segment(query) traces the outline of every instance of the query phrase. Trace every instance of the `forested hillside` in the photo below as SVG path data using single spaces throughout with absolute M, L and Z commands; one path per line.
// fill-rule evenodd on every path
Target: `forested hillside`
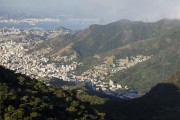
M 20 74 L 15 74 L 14 72 L 4 68 L 0 66 L 0 114 L 0 118 L 6 120 L 23 119 L 27 120 L 32 119 L 42 119 L 75 120 L 73 119 L 82 120 L 102 119 L 113 120 L 179 120 L 180 118 L 180 80 L 180 73 L 176 73 L 154 87 L 145 95 L 139 98 L 131 100 L 125 100 L 117 99 L 109 97 L 108 99 L 102 98 L 102 96 L 95 96 L 90 93 L 86 90 L 77 91 L 77 88 L 72 89 L 71 91 L 67 92 L 58 87 L 52 86 L 47 86 L 43 83 Z
M 167 78 L 170 75 L 180 70 L 180 63 L 179 65 L 180 57 L 180 21 L 178 20 L 163 19 L 156 22 L 144 22 L 136 21 L 122 20 L 105 25 L 92 25 L 89 27 L 87 29 L 63 36 L 59 36 L 53 39 L 48 40 L 41 43 L 34 47 L 32 51 L 40 50 L 43 48 L 51 47 L 53 50 L 47 54 L 47 56 L 54 57 L 60 55 L 65 55 L 76 54 L 77 58 L 76 61 L 84 63 L 83 65 L 78 67 L 75 71 L 80 76 L 82 73 L 91 69 L 95 66 L 102 64 L 105 60 L 110 59 L 114 59 L 110 61 L 112 62 L 106 61 L 108 66 L 109 65 L 115 64 L 116 60 L 123 59 L 127 57 L 129 58 L 134 57 L 138 55 L 147 56 L 151 56 L 151 58 L 130 68 L 116 72 L 116 73 L 106 77 L 106 81 L 111 79 L 122 85 L 137 89 L 139 93 L 144 94 L 163 79 Z M 110 68 L 108 75 L 111 71 Z
M 99 107 L 103 112 L 108 113 L 106 117 L 107 119 L 114 120 L 179 120 L 180 118 L 180 73 L 176 73 L 167 79 L 157 85 L 151 89 L 148 93 L 141 97 L 136 99 L 125 101 L 115 100 L 111 100 L 100 106 Z
M 29 120 L 33 119 L 33 120 L 37 119 L 50 120 L 70 120 L 75 119 L 79 120 L 96 119 L 101 119 L 97 114 L 95 110 L 90 106 L 90 104 L 83 102 L 77 99 L 75 92 L 67 92 L 60 88 L 61 87 L 48 86 L 50 87 L 47 86 L 43 83 L 34 79 L 31 79 L 21 74 L 16 74 L 12 71 L 9 70 L 2 67 L 0 67 L 0 119 L 10 120 L 21 119 Z

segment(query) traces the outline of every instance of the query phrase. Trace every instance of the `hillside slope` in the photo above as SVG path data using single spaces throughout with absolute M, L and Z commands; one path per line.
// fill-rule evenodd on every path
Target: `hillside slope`
M 59 119 L 63 120 L 82 119 L 80 120 L 93 119 L 100 119 L 100 118 L 94 110 L 89 104 L 82 102 L 76 98 L 75 94 L 73 92 L 71 93 L 65 91 L 58 87 L 48 86 L 50 87 L 47 86 L 43 83 L 25 76 L 26 75 L 19 74 L 15 74 L 14 72 L 4 68 L 0 66 L 0 119 L 10 120 L 19 119 L 23 119 L 27 120 L 31 119 L 35 120 L 36 119 L 41 119 L 46 120 L 48 119 L 55 120 Z
M 92 25 L 86 29 L 75 33 L 73 34 L 69 34 L 65 36 L 60 36 L 53 39 L 47 40 L 49 41 L 44 41 L 41 45 L 36 47 L 36 49 L 41 49 L 39 48 L 44 47 L 51 46 L 55 48 L 55 52 L 57 49 L 61 49 L 68 45 L 72 42 L 72 48 L 77 52 L 80 57 L 86 57 L 91 56 L 97 53 L 102 53 L 120 47 L 129 43 L 141 40 L 152 37 L 158 35 L 162 25 L 151 23 L 138 22 L 134 22 L 127 20 L 121 20 L 116 22 L 105 25 Z
M 160 83 L 154 87 L 145 95 L 140 98 L 135 99 L 127 101 L 121 101 L 115 100 L 109 101 L 105 104 L 101 106 L 98 106 L 103 112 L 108 113 L 106 117 L 107 119 L 116 120 L 179 120 L 180 118 L 180 73 L 177 73 Z
M 50 47 L 54 49 L 46 55 L 48 56 L 61 55 L 67 55 L 76 54 L 78 59 L 76 60 L 79 62 L 83 62 L 83 66 L 78 66 L 78 68 L 75 72 L 79 75 L 95 66 L 102 64 L 106 60 L 104 59 L 113 58 L 112 63 L 108 63 L 108 65 L 112 65 L 117 60 L 121 59 L 134 57 L 138 55 L 147 56 L 151 56 L 151 58 L 145 61 L 123 71 L 119 71 L 111 76 L 106 76 L 106 81 L 111 79 L 123 85 L 124 86 L 128 86 L 132 88 L 136 88 L 142 95 L 151 89 L 150 88 L 154 86 L 161 81 L 161 80 L 178 71 L 180 71 L 180 66 L 178 61 L 180 61 L 180 51 L 179 47 L 180 43 L 180 20 L 172 20 L 165 19 L 158 21 L 149 23 L 136 21 L 122 20 L 112 23 L 105 25 L 93 25 L 86 29 L 75 33 L 63 36 L 59 36 L 53 39 L 48 40 L 41 43 L 34 47 L 34 51 Z
M 0 119 L 26 119 L 50 119 L 73 120 L 71 119 L 84 120 L 102 119 L 111 120 L 179 120 L 180 118 L 180 73 L 175 73 L 177 74 L 171 76 L 154 87 L 145 95 L 139 98 L 131 100 L 110 99 L 105 99 L 85 93 L 86 91 L 71 92 L 67 92 L 58 87 L 50 87 L 46 86 L 42 83 L 35 80 L 29 78 L 24 75 L 18 74 L 14 74 L 14 72 L 4 68 L 0 66 Z M 101 117 L 96 114 L 97 110 L 101 112 Z M 106 115 L 102 117 L 102 113 L 106 113 Z M 96 108 L 96 112 L 94 111 Z M 77 95 L 73 94 L 76 93 Z

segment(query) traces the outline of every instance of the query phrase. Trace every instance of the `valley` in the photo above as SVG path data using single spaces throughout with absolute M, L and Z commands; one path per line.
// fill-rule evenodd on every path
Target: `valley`
M 180 58 L 179 46 L 180 44 L 180 21 L 175 19 L 174 20 L 164 19 L 160 20 L 156 22 L 150 22 L 132 21 L 123 19 L 119 21 L 105 25 L 92 25 L 85 29 L 77 32 L 73 34 L 69 34 L 64 36 L 59 36 L 49 40 L 41 43 L 37 45 L 32 48 L 32 52 L 42 50 L 49 47 L 53 50 L 46 54 L 46 56 L 54 57 L 55 58 L 59 56 L 70 55 L 77 55 L 76 61 L 79 63 L 84 63 L 76 68 L 75 75 L 81 75 L 85 72 L 91 71 L 95 71 L 94 75 L 99 79 L 96 73 L 101 74 L 103 80 L 103 74 L 107 74 L 105 80 L 109 81 L 110 79 L 114 82 L 116 82 L 122 86 L 127 86 L 136 89 L 140 94 L 144 94 L 150 90 L 154 86 L 170 75 L 180 70 L 179 60 Z M 149 59 L 145 59 L 145 61 L 135 64 L 127 69 L 119 70 L 122 68 L 115 65 L 116 69 L 113 70 L 117 72 L 114 72 L 112 76 L 111 74 L 114 65 L 119 60 L 124 60 L 128 58 L 129 62 L 132 57 L 136 58 L 137 56 L 141 56 Z M 102 72 L 97 72 L 96 69 L 104 68 L 108 68 Z M 106 67 L 102 66 L 105 62 Z
M 106 0 L 72 0 L 74 1 L 63 0 L 0 0 L 0 120 L 180 120 L 180 20 L 180 1 L 160 0 Z
M 179 42 L 178 38 L 178 34 L 180 27 L 177 26 L 180 21 L 172 20 L 163 20 L 153 23 L 133 22 L 126 20 L 120 20 L 120 21 L 103 26 L 93 25 L 84 30 L 73 33 L 65 29 L 55 30 L 53 32 L 49 32 L 49 37 L 45 36 L 39 37 L 40 35 L 47 34 L 48 31 L 36 32 L 36 29 L 31 35 L 31 39 L 27 41 L 24 37 L 28 36 L 22 31 L 18 33 L 14 34 L 13 29 L 8 36 L 4 33 L 4 28 L 2 29 L 1 42 L 1 65 L 15 71 L 43 81 L 48 85 L 50 85 L 50 80 L 54 78 L 65 81 L 72 82 L 78 84 L 84 82 L 93 90 L 126 99 L 139 97 L 137 96 L 144 94 L 154 86 L 169 75 L 179 70 L 178 60 L 179 58 L 178 46 Z M 161 34 L 157 32 L 162 28 L 167 28 L 170 24 L 173 30 L 178 32 L 171 32 L 175 35 L 173 37 L 170 31 L 169 34 Z M 117 42 L 118 46 L 109 43 L 109 38 L 111 41 Z M 113 26 L 113 33 L 106 31 Z M 137 32 L 136 29 L 143 30 L 143 34 Z M 173 64 L 174 64 L 173 69 L 167 67 Z M 88 41 L 90 46 L 85 47 Z M 116 40 L 114 36 L 115 32 L 117 36 Z M 32 30 L 27 30 L 26 34 Z M 172 59 L 173 55 L 177 59 Z M 153 71 L 156 67 L 157 72 Z M 96 32 L 99 28 L 99 34 Z M 161 69 L 161 74 L 159 73 L 159 69 Z M 176 60 L 175 63 L 171 61 Z M 77 44 L 82 46 L 78 47 Z M 173 29 L 174 26 L 177 29 Z M 156 26 L 155 28 L 151 26 Z M 162 30 L 166 31 L 166 29 Z M 167 70 L 171 69 L 171 71 Z
M 180 70 L 179 59 L 180 61 L 180 21 L 176 20 L 161 20 L 153 23 L 135 22 L 127 20 L 122 20 L 105 25 L 93 25 L 86 29 L 75 32 L 62 27 L 52 30 L 28 29 L 26 30 L 14 28 L 0 28 L 0 67 L 0 81 L 6 84 L 1 85 L 0 89 L 6 91 L 6 86 L 10 89 L 14 89 L 15 80 L 12 84 L 10 78 L 6 77 L 2 73 L 8 74 L 17 80 L 17 84 L 23 88 L 23 85 L 34 84 L 38 89 L 27 94 L 33 94 L 37 93 L 44 94 L 50 98 L 48 99 L 45 96 L 40 102 L 39 98 L 21 96 L 18 92 L 17 96 L 23 97 L 18 108 L 16 103 L 11 106 L 7 106 L 3 101 L 6 100 L 15 101 L 10 97 L 11 91 L 6 99 L 1 99 L 0 104 L 12 109 L 12 113 L 2 108 L 0 110 L 12 117 L 19 111 L 24 117 L 33 118 L 45 118 L 49 117 L 58 118 L 65 118 L 69 117 L 99 119 L 113 119 L 115 120 L 120 118 L 124 120 L 132 119 L 148 119 L 149 114 L 153 114 L 158 119 L 165 114 L 171 117 L 174 115 L 178 119 L 177 110 L 172 105 L 180 106 L 176 101 L 179 100 L 179 73 L 169 78 L 167 77 Z M 44 116 L 44 110 L 52 112 L 52 106 L 58 109 L 59 105 L 52 103 L 54 99 L 61 103 L 61 99 L 65 99 L 66 106 L 62 107 L 64 116 L 59 116 L 48 114 L 48 116 Z M 32 113 L 23 113 L 27 106 L 22 103 L 25 99 L 34 109 L 37 104 L 43 104 L 38 108 L 44 108 L 35 112 L 30 108 L 27 109 Z M 51 98 L 47 92 L 50 89 L 56 92 L 57 97 Z M 49 99 L 52 102 L 50 107 L 46 104 Z M 169 99 L 163 95 L 167 94 L 173 99 Z M 166 111 L 160 103 L 166 104 Z M 145 113 L 149 108 L 154 110 Z M 155 112 L 163 109 L 163 113 Z M 174 111 L 174 114 L 170 114 L 169 110 Z M 139 107 L 143 110 L 134 109 Z M 77 109 L 82 112 L 77 113 Z M 86 109 L 86 114 L 82 111 Z M 89 105 L 84 106 L 85 102 Z M 16 115 L 20 118 L 23 116 Z M 149 101 L 153 98 L 153 102 Z M 81 107 L 77 106 L 81 103 Z M 144 106 L 138 103 L 143 103 Z M 142 112 L 145 116 L 141 115 Z M 58 111 L 54 113 L 58 114 Z M 170 104 L 172 102 L 175 104 Z
M 32 78 L 40 79 L 44 81 L 47 85 L 49 85 L 50 79 L 55 78 L 65 81 L 76 82 L 74 83 L 84 82 L 88 85 L 91 86 L 92 90 L 99 91 L 103 90 L 102 91 L 107 94 L 115 96 L 122 98 L 133 98 L 138 97 L 138 94 L 135 90 L 131 89 L 126 86 L 122 87 L 122 86 L 118 84 L 114 84 L 113 82 L 109 83 L 109 80 L 107 79 L 108 75 L 109 74 L 113 75 L 115 73 L 133 66 L 138 63 L 146 60 L 150 58 L 148 57 L 140 56 L 134 57 L 133 56 L 129 62 L 128 58 L 124 59 L 117 60 L 116 63 L 109 63 L 108 61 L 104 61 L 102 65 L 96 66 L 93 68 L 81 74 L 83 75 L 76 75 L 74 74 L 77 68 L 77 66 L 83 66 L 83 63 L 77 63 L 76 61 L 77 57 L 76 55 L 66 56 L 59 56 L 55 58 L 52 58 L 46 57 L 46 53 L 47 54 L 53 50 L 50 48 L 46 48 L 46 49 L 29 54 L 28 53 L 31 49 L 32 48 L 28 49 L 31 44 L 39 44 L 43 41 L 33 41 L 19 42 L 17 38 L 16 40 L 18 41 L 9 40 L 11 41 L 6 41 L 7 37 L 5 35 L 1 40 L 1 48 L 0 46 L 1 52 L 1 60 L 0 58 L 1 65 L 12 70 L 15 70 L 16 73 L 19 73 L 27 75 L 31 77 Z

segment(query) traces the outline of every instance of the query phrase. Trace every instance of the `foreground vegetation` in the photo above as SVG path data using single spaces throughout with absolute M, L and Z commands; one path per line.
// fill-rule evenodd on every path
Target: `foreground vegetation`
M 70 120 L 75 119 L 79 120 L 96 119 L 101 119 L 90 105 L 77 99 L 74 92 L 67 92 L 62 89 L 59 87 L 47 86 L 43 83 L 20 74 L 16 74 L 12 71 L 6 69 L 2 67 L 0 67 L 0 119 L 10 120 L 19 119 L 27 119 L 25 120 L 34 119 L 43 119 L 43 120 L 47 119 L 51 120 L 60 119 Z
M 69 87 L 68 92 L 64 90 L 59 87 L 51 86 L 47 86 L 43 83 L 25 76 L 21 74 L 16 74 L 12 71 L 6 69 L 0 66 L 0 119 L 10 120 L 19 119 L 29 120 L 33 119 L 54 120 L 91 120 L 95 119 L 118 120 L 180 120 L 180 74 L 179 72 L 160 83 L 154 87 L 145 95 L 139 98 L 131 100 L 123 100 L 115 98 L 107 97 L 100 94 L 97 94 L 90 91 L 82 84 L 75 86 Z

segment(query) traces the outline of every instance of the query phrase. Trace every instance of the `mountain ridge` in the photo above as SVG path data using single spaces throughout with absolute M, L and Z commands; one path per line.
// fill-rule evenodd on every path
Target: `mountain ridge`
M 149 56 L 153 57 L 149 60 L 144 62 L 124 71 L 121 71 L 111 77 L 112 80 L 124 85 L 126 84 L 139 90 L 143 94 L 151 88 L 169 75 L 175 72 L 180 70 L 180 66 L 178 64 L 180 54 L 178 46 L 180 43 L 180 20 L 163 19 L 156 22 L 147 22 L 136 21 L 122 20 L 112 23 L 105 25 L 92 25 L 86 29 L 69 35 L 56 37 L 56 38 L 45 41 L 39 45 L 35 46 L 35 50 L 39 50 L 45 46 L 47 47 L 51 46 L 54 50 L 50 52 L 47 56 L 49 56 L 59 51 L 63 50 L 67 46 L 71 45 L 66 51 L 62 52 L 59 55 L 63 55 L 76 54 L 79 62 L 85 63 L 85 65 L 77 68 L 78 75 L 90 69 L 94 66 L 104 62 L 104 59 L 108 57 L 112 57 L 116 60 L 128 57 L 128 58 L 140 55 Z M 171 72 L 166 71 L 168 66 L 174 66 L 167 70 Z M 157 74 L 160 70 L 164 74 Z M 132 77 L 125 77 L 129 75 L 127 74 L 132 74 Z M 135 78 L 132 85 L 130 84 L 132 80 Z M 151 74 L 154 76 L 148 76 Z M 58 53 L 56 55 L 58 56 Z

